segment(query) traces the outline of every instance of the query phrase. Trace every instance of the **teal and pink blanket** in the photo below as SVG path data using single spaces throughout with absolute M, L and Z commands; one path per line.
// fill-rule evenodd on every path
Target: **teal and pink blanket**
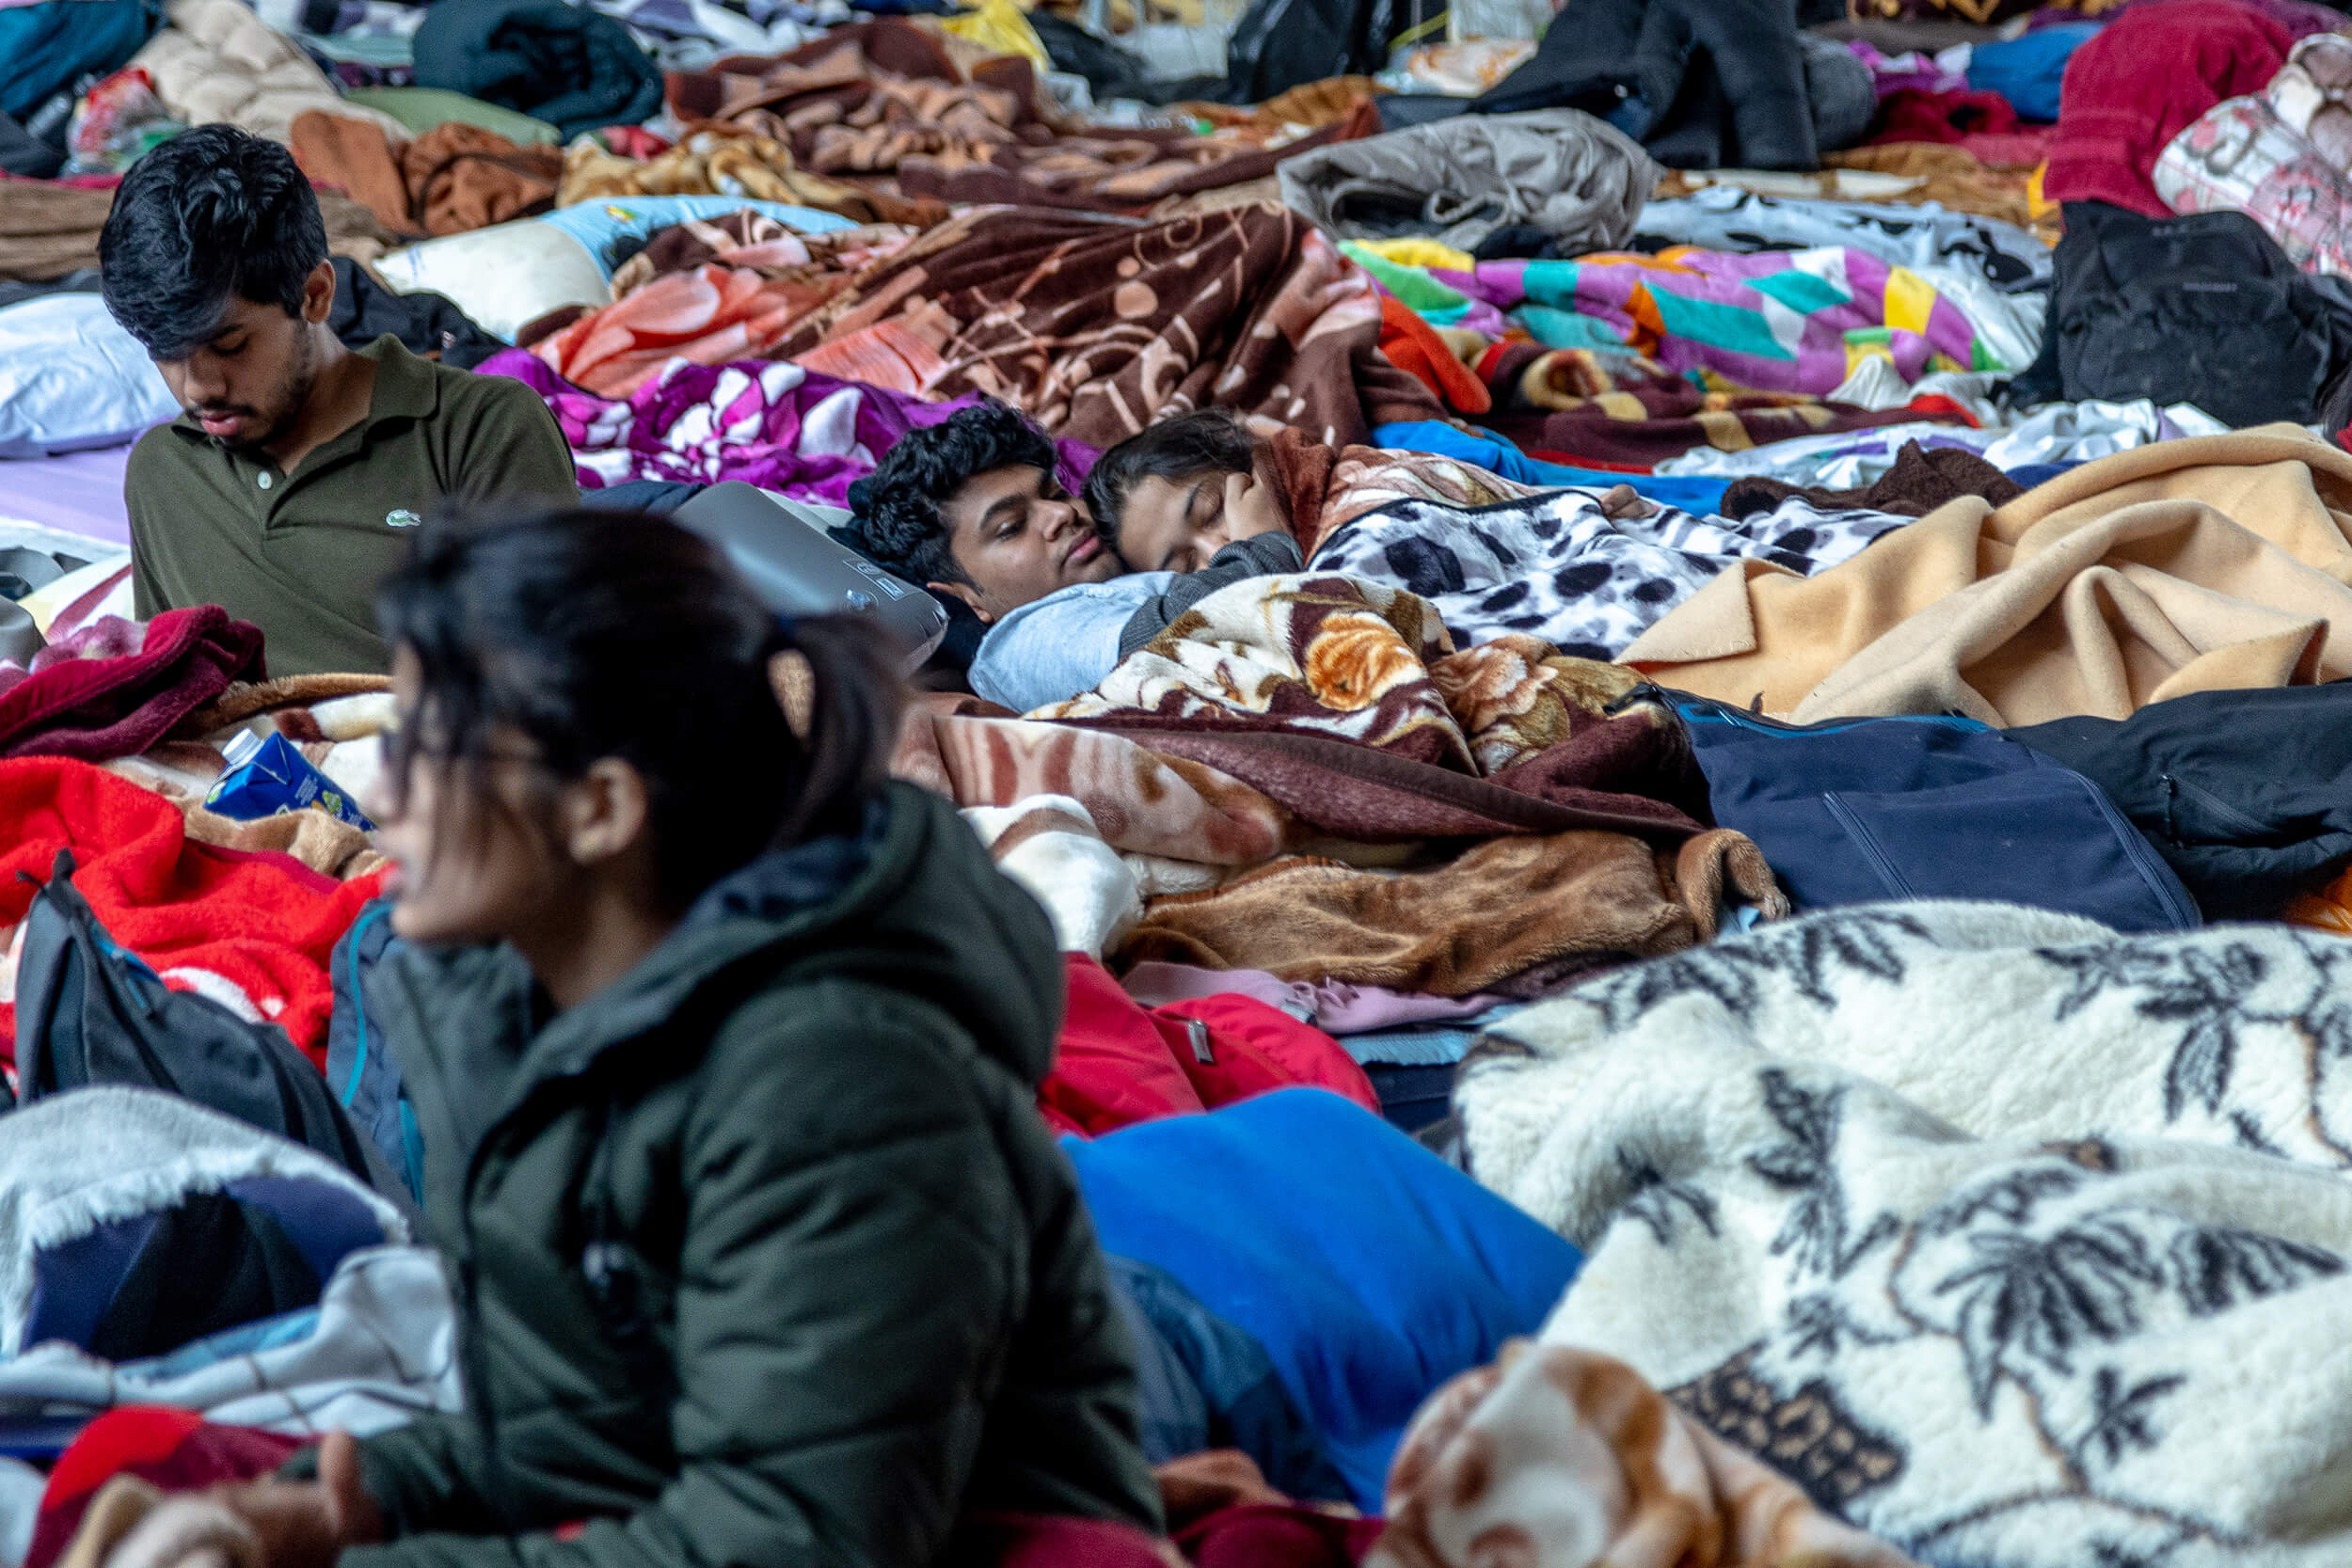
M 1576 261 L 1479 261 L 1471 271 L 1406 267 L 1368 258 L 1349 247 L 1383 285 L 1434 324 L 1498 335 L 1506 319 L 1551 346 L 1593 347 L 1603 333 L 1677 372 L 1696 375 L 1715 387 L 1822 395 L 1836 389 L 1866 356 L 1887 357 L 1907 383 L 1938 370 L 2014 371 L 1961 308 L 1923 275 L 1850 247 L 1741 255 L 1678 246 L 1652 257 L 1613 254 Z

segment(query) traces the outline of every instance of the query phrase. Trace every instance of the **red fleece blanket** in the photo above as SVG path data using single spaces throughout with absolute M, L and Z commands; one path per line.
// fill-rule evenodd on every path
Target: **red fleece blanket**
M 58 848 L 72 848 L 77 863 L 74 881 L 112 937 L 156 970 L 168 985 L 212 997 L 249 1019 L 274 1021 L 323 1067 L 325 1032 L 333 999 L 327 966 L 334 945 L 379 887 L 380 874 L 339 884 L 283 854 L 223 850 L 186 838 L 182 812 L 163 798 L 89 764 L 43 758 L 0 761 L 0 931 L 24 920 L 38 888 L 16 874 L 46 881 Z M 12 1049 L 15 1013 L 0 1006 L 0 1030 Z

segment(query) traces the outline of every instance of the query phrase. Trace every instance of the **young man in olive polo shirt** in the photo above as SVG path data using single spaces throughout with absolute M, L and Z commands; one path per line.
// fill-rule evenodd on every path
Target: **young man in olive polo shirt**
M 191 130 L 144 156 L 126 176 L 101 237 L 102 286 L 110 311 L 150 352 L 186 414 L 141 439 L 125 477 L 137 614 L 211 602 L 262 628 L 272 675 L 386 669 L 373 602 L 378 581 L 406 558 L 411 529 L 444 500 L 576 500 L 576 475 L 566 443 L 544 403 L 522 382 L 453 371 L 413 356 L 389 335 L 354 353 L 326 325 L 336 285 L 318 204 L 287 149 L 221 124 Z

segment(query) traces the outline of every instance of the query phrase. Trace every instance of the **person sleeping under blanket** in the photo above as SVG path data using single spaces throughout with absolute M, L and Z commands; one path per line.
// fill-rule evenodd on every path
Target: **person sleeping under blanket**
M 1574 657 L 1611 660 L 1668 611 L 1742 558 L 1761 559 L 1805 576 L 1843 560 L 1910 519 L 1866 509 L 1830 510 L 1799 497 L 1737 522 L 1647 501 L 1628 486 L 1538 488 L 1440 454 L 1320 446 L 1287 428 L 1261 440 L 1223 411 L 1199 410 L 1157 423 L 1108 451 L 1073 497 L 1052 476 L 1053 446 L 1017 413 L 999 404 L 977 407 L 903 439 L 852 493 L 851 541 L 883 565 L 966 606 L 987 626 L 968 672 L 974 691 L 1016 712 L 1027 713 L 1088 691 L 1210 594 L 1247 578 L 1311 571 L 1371 580 L 1428 600 L 1459 649 L 1514 634 L 1534 636 Z
M 1309 444 L 1293 429 L 1261 441 L 1222 410 L 1199 410 L 1160 422 L 1107 451 L 1076 495 L 1057 479 L 1053 442 L 1016 410 L 991 401 L 903 438 L 849 495 L 855 515 L 845 536 L 877 563 L 967 608 L 987 626 L 969 671 L 975 692 L 1021 713 L 1084 692 L 1207 594 L 1247 578 L 1303 572 L 1312 545 L 1343 519 L 1406 497 L 1472 506 L 1541 493 L 1454 458 Z

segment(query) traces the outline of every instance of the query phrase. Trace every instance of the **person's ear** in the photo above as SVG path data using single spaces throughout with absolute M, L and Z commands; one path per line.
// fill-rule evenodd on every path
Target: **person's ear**
M 926 584 L 927 589 L 934 594 L 955 598 L 965 604 L 984 625 L 993 624 L 995 619 L 994 613 L 986 604 L 978 589 L 972 584 L 932 581 Z
M 328 319 L 337 292 L 335 272 L 331 261 L 323 261 L 309 274 L 305 280 L 302 316 L 305 321 L 313 325 L 322 324 Z
M 628 761 L 611 756 L 592 763 L 582 775 L 564 787 L 559 825 L 564 850 L 575 863 L 587 867 L 624 854 L 644 838 L 650 819 L 650 791 L 643 775 Z

